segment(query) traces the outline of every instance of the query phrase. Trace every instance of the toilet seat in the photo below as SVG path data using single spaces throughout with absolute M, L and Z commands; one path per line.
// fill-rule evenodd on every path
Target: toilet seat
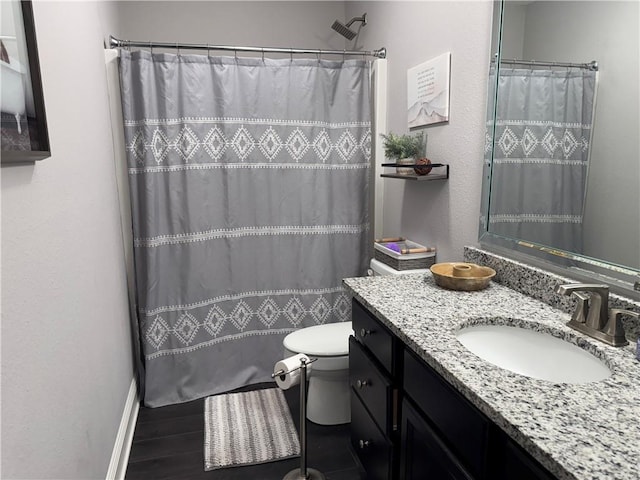
M 349 349 L 349 343 L 348 339 L 352 332 L 352 322 L 341 322 L 335 323 L 319 325 L 298 330 L 286 336 L 283 342 L 285 348 L 291 352 L 304 353 L 309 356 L 318 357 L 335 357 L 348 355 Z

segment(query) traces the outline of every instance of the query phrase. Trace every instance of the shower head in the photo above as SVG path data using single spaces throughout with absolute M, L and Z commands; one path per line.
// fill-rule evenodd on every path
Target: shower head
M 349 28 L 353 23 L 357 21 L 362 22 L 362 26 L 366 26 L 366 12 L 360 17 L 354 17 L 345 25 L 337 20 L 334 22 L 331 28 L 340 34 L 348 40 L 352 40 L 356 36 L 356 32 Z

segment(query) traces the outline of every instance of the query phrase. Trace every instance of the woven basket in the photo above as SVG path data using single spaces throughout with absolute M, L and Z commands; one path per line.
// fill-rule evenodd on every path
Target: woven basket
M 436 255 L 435 257 L 435 252 L 424 255 L 430 255 L 423 258 L 417 258 L 405 259 L 392 257 L 378 250 L 374 250 L 374 258 L 379 261 L 399 271 L 405 270 L 422 269 L 426 269 L 435 263 Z

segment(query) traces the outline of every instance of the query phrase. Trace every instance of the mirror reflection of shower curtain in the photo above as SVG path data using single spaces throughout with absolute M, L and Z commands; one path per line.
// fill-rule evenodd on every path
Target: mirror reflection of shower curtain
M 489 213 L 489 231 L 496 234 L 528 241 L 581 254 L 583 247 L 583 213 L 586 189 L 597 72 L 577 68 L 557 70 L 501 69 L 499 75 Z M 496 78 L 494 73 L 490 77 L 490 83 Z
M 145 368 L 145 405 L 154 406 L 183 402 L 250 384 L 269 381 L 273 366 L 284 355 L 282 337 L 298 328 L 350 319 L 350 300 L 340 280 L 366 273 L 369 222 L 368 187 L 371 152 L 371 122 L 369 104 L 369 62 L 362 60 L 331 61 L 314 59 L 260 59 L 120 51 L 122 99 L 132 204 L 139 325 Z

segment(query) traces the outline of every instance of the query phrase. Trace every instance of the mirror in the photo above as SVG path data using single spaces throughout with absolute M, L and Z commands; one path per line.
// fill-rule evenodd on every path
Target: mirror
M 579 269 L 620 279 L 630 290 L 640 278 L 640 129 L 639 27 L 640 3 L 633 1 L 504 1 L 495 3 L 492 51 L 494 55 L 489 78 L 485 168 L 480 229 L 480 243 L 505 247 L 552 263 L 563 268 Z

